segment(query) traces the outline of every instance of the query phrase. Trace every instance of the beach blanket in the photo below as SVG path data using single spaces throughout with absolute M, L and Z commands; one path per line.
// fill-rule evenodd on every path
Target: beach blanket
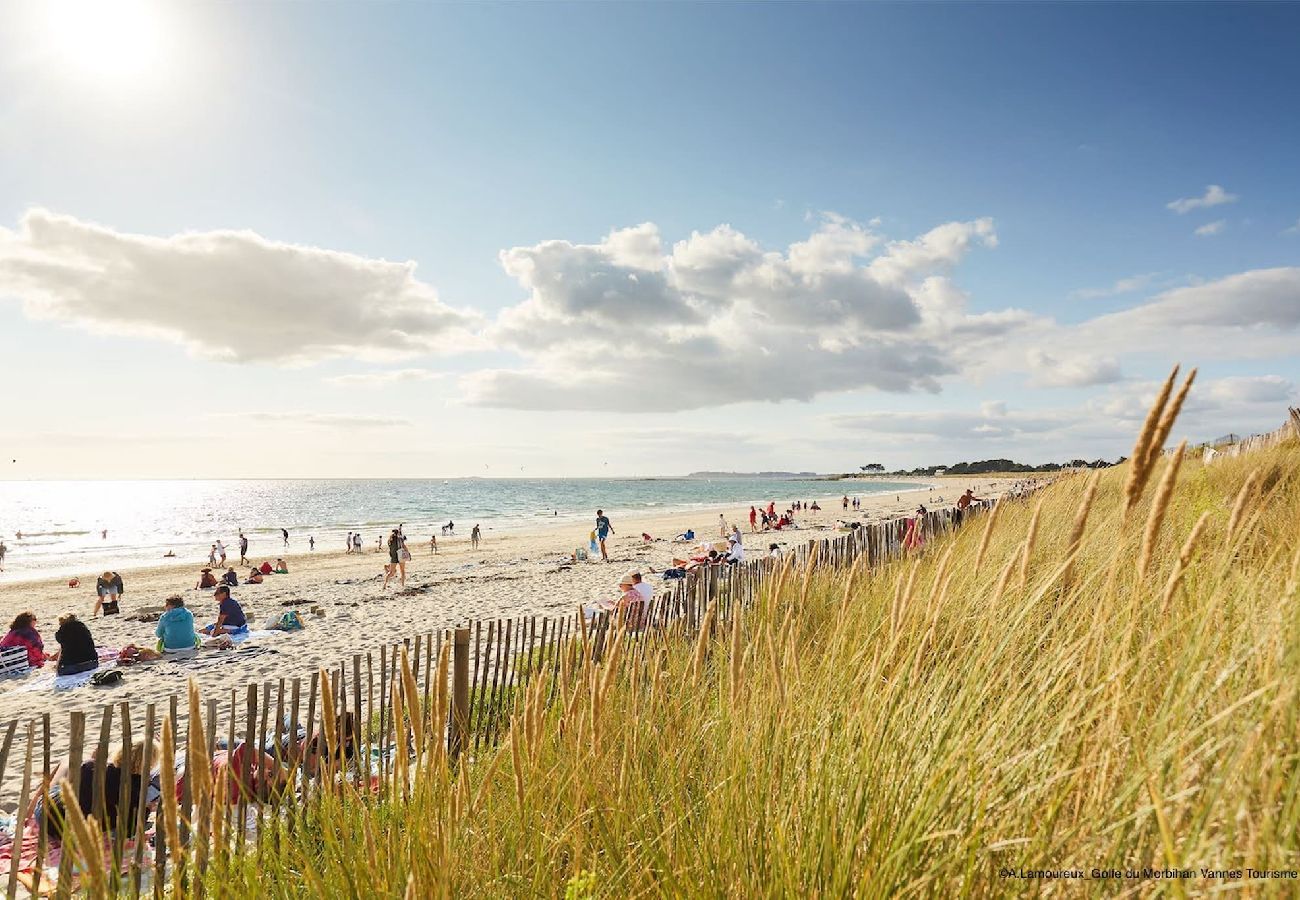
M 25 890 L 31 893 L 38 856 L 40 828 L 31 816 L 16 836 L 13 818 L 9 816 L 9 821 L 0 833 L 0 883 L 7 883 L 11 869 L 16 866 L 19 872 L 18 880 Z M 57 841 L 48 841 L 45 856 L 41 866 L 42 872 L 39 890 L 41 896 L 54 893 L 61 859 L 61 844 Z M 152 837 L 155 829 L 151 826 L 146 833 L 143 861 L 146 877 L 153 867 Z M 124 845 L 121 873 L 129 874 L 135 851 L 135 840 L 127 840 Z M 111 872 L 112 850 L 112 839 L 105 839 L 105 858 Z M 74 892 L 79 876 L 75 872 L 72 877 Z

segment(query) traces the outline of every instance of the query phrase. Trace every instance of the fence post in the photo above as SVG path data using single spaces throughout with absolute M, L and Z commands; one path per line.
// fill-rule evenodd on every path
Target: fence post
M 470 632 L 469 628 L 457 628 L 454 633 L 453 656 L 452 711 L 450 722 L 448 742 L 449 757 L 453 764 L 457 761 L 467 738 L 469 711 L 469 654 Z

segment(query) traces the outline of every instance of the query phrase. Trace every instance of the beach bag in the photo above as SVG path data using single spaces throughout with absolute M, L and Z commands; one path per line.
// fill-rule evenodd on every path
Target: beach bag
M 412 558 L 410 551 L 403 545 L 399 553 L 399 560 L 403 562 L 410 562 Z
M 123 680 L 124 674 L 120 669 L 112 669 L 105 671 L 98 671 L 90 679 L 91 684 L 97 686 L 109 686 L 118 684 Z
M 291 610 L 282 614 L 278 623 L 275 627 L 275 630 L 290 632 L 303 630 L 305 626 L 296 610 Z

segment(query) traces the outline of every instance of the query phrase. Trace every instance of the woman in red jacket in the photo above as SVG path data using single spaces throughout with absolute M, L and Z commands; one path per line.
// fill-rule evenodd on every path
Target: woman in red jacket
M 57 660 L 58 653 L 46 654 L 41 636 L 36 629 L 36 618 L 33 612 L 25 611 L 18 614 L 12 622 L 10 630 L 0 642 L 0 649 L 23 646 L 27 650 L 29 667 L 40 667 L 48 660 Z

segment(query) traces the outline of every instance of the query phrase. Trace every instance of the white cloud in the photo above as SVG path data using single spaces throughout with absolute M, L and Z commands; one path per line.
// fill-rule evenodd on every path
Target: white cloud
M 1283 377 L 1275 375 L 1264 376 L 1238 376 L 1222 378 L 1212 383 L 1206 394 L 1215 401 L 1227 405 L 1233 405 L 1257 403 L 1274 404 L 1288 404 L 1296 395 L 1296 385 Z
M 437 381 L 445 377 L 445 373 L 422 368 L 406 368 L 402 369 L 345 374 L 324 379 L 327 383 L 343 386 L 366 387 L 381 387 L 401 383 Z
M 234 414 L 222 414 L 221 418 L 234 418 L 244 422 L 272 423 L 341 429 L 365 429 L 409 427 L 414 424 L 411 420 L 403 417 L 396 417 L 306 412 L 295 411 L 291 412 L 258 412 Z
M 1070 296 L 1079 299 L 1095 299 L 1115 296 L 1139 291 L 1149 287 L 1161 273 L 1145 273 L 1118 279 L 1109 287 L 1079 289 L 1071 292 Z
M 1026 355 L 1034 384 L 1041 386 L 1058 387 L 1079 387 L 1113 383 L 1120 380 L 1122 376 L 1119 364 L 1113 357 L 1097 356 L 1078 352 L 1065 357 L 1055 357 L 1039 349 L 1030 349 Z
M 129 234 L 37 209 L 26 212 L 17 231 L 0 230 L 0 293 L 20 298 L 27 315 L 115 333 L 148 334 L 182 343 L 199 355 L 236 362 L 300 363 L 341 356 L 383 359 L 466 345 L 475 317 L 442 304 L 432 287 L 416 279 L 414 262 L 397 263 L 312 247 L 275 242 L 250 231 L 188 232 L 166 237 Z
M 981 342 L 1021 327 L 1031 317 L 1017 310 L 969 316 L 965 297 L 946 276 L 973 246 L 997 246 L 991 219 L 946 223 L 911 241 L 884 242 L 870 227 L 828 212 L 808 238 L 781 250 L 767 250 L 728 224 L 693 234 L 663 252 L 657 227 L 649 223 L 611 233 L 595 245 L 553 240 L 501 252 L 502 265 L 530 294 L 525 301 L 504 311 L 489 336 L 498 345 L 513 348 L 527 360 L 522 368 L 474 372 L 462 380 L 473 404 L 508 408 L 661 411 L 707 407 L 747 401 L 807 400 L 821 393 L 871 387 L 889 391 L 938 391 L 940 377 L 958 370 L 963 356 L 977 352 Z
M 830 421 L 837 427 L 877 434 L 930 438 L 946 441 L 1000 441 L 1056 431 L 1069 421 L 1067 413 L 1052 411 L 1046 412 L 1009 410 L 1004 402 L 985 402 L 978 412 L 966 410 L 910 412 L 874 412 L 830 417 Z
M 1238 195 L 1228 193 L 1220 185 L 1212 184 L 1207 186 L 1203 195 L 1199 197 L 1177 199 L 1166 204 L 1167 208 L 1179 214 L 1185 214 L 1193 210 L 1201 208 L 1209 208 L 1225 204 L 1234 203 L 1239 199 Z
M 1226 220 L 1217 220 L 1201 226 L 1194 230 L 1194 235 L 1204 237 L 1213 236 L 1222 233 L 1226 226 Z

